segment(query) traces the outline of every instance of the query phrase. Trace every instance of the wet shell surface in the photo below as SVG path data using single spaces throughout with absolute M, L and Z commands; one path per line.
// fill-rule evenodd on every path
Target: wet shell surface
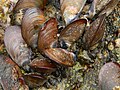
M 99 75 L 99 86 L 100 90 L 114 90 L 112 89 L 116 86 L 120 86 L 120 64 L 111 62 L 107 63 L 101 68 Z
M 60 0 L 61 7 L 61 11 L 63 15 L 64 21 L 65 19 L 66 24 L 69 24 L 71 21 L 77 17 L 77 13 L 78 15 L 82 10 L 86 2 L 86 0 Z
M 59 48 L 49 48 L 51 49 L 47 49 L 44 51 L 45 55 L 49 57 L 50 59 L 59 64 L 62 64 L 64 66 L 73 66 L 74 64 L 75 56 L 72 52 L 68 52 L 67 50 Z
M 27 45 L 23 39 L 21 34 L 21 30 L 19 26 L 9 26 L 11 27 L 7 27 L 5 31 L 4 41 L 6 48 L 7 51 L 11 57 L 19 66 L 23 66 L 23 67 L 27 65 L 31 60 L 31 51 L 27 46 Z
M 25 90 L 29 90 L 27 85 L 26 85 L 24 81 L 21 80 L 20 82 L 19 78 L 23 78 L 22 75 L 22 73 L 20 69 L 17 64 L 12 61 L 9 57 L 2 55 L 0 55 L 0 66 L 3 66 L 1 67 L 0 68 L 0 83 L 2 86 L 3 90 L 7 90 L 12 89 L 10 90 L 14 90 L 18 89 L 16 90 L 23 88 Z
M 38 33 L 42 24 L 45 22 L 45 18 L 43 12 L 43 11 L 38 8 L 29 8 L 25 13 L 23 17 L 22 24 L 22 35 L 24 39 L 28 45 L 29 46 L 33 47 L 31 48 L 36 48 L 37 47 Z
M 58 31 L 57 26 L 57 22 L 55 18 L 53 18 L 49 19 L 45 24 L 44 27 L 40 30 L 38 40 L 38 47 L 39 51 L 43 51 L 44 52 L 43 50 L 45 49 L 52 48 L 53 47 L 55 42 L 57 42 L 58 39 L 57 34 Z

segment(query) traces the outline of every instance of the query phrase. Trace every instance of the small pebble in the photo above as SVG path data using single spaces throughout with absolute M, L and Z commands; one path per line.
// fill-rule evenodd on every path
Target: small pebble
M 116 86 L 112 89 L 115 90 L 120 90 L 120 86 Z
M 119 38 L 115 40 L 115 47 L 120 48 L 120 38 Z
M 111 41 L 108 45 L 108 49 L 112 51 L 114 48 L 114 46 L 112 42 Z

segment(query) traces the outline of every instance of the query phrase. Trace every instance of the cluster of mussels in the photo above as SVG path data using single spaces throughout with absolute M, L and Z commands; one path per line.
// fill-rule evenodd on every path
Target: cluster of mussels
M 47 0 L 19 0 L 13 9 L 12 13 L 14 14 L 22 11 L 23 16 L 21 20 L 21 24 L 20 25 L 16 25 L 15 23 L 10 26 L 6 28 L 5 32 L 4 41 L 6 48 L 7 51 L 11 58 L 11 59 L 7 57 L 3 56 L 1 56 L 1 65 L 6 66 L 5 72 L 1 75 L 1 79 L 0 80 L 4 90 L 10 90 L 9 87 L 12 90 L 17 90 L 21 88 L 24 90 L 28 90 L 30 88 L 37 87 L 44 84 L 46 82 L 47 76 L 44 76 L 44 73 L 48 75 L 55 71 L 57 67 L 61 66 L 66 67 L 70 67 L 74 65 L 75 63 L 76 55 L 70 50 L 67 49 L 72 46 L 72 44 L 76 41 L 81 37 L 82 37 L 83 47 L 84 49 L 88 49 L 100 41 L 104 34 L 105 28 L 105 17 L 109 15 L 111 11 L 112 11 L 119 1 L 120 0 L 57 0 L 55 1 L 59 1 L 60 8 L 59 10 L 61 13 L 63 20 L 65 23 L 65 28 L 64 28 L 59 32 L 58 26 L 59 21 L 54 17 L 47 19 L 46 18 L 45 13 L 44 15 L 46 5 L 47 5 L 51 2 Z M 89 3 L 90 7 L 85 15 L 81 14 L 82 10 L 86 9 L 86 7 Z M 19 67 L 20 67 L 25 71 L 31 73 L 27 74 L 22 73 Z M 39 55 L 34 55 L 34 53 L 36 54 L 36 52 L 40 54 Z M 4 73 L 6 72 L 5 76 L 4 74 Z

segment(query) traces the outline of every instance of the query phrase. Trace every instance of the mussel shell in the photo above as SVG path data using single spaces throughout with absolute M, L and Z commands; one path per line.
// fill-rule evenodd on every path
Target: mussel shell
M 45 18 L 43 12 L 38 8 L 29 8 L 25 13 L 25 14 L 22 21 L 22 35 L 27 44 L 33 48 L 37 47 L 38 33 L 42 24 L 45 22 Z
M 112 89 L 116 86 L 120 86 L 120 64 L 112 62 L 108 62 L 110 63 L 106 63 L 101 69 L 99 75 L 99 90 L 114 90 Z
M 93 17 L 96 13 L 96 6 L 99 0 L 86 0 L 88 1 L 92 1 L 91 5 L 88 12 L 88 15 L 84 15 L 87 16 L 89 18 L 93 18 Z
M 31 88 L 33 88 L 38 87 L 44 84 L 46 80 L 46 78 L 38 74 L 28 73 L 30 74 L 23 75 L 25 81 L 27 85 Z
M 63 15 L 64 19 L 66 23 L 67 24 L 71 23 L 72 20 L 76 18 L 79 13 L 80 15 L 80 13 L 82 10 L 87 0 L 60 0 L 61 7 L 61 11 Z
M 41 52 L 45 49 L 53 47 L 55 43 L 56 43 L 58 39 L 57 35 L 58 31 L 57 26 L 57 22 L 55 18 L 51 18 L 51 19 L 47 21 L 42 29 L 40 30 L 38 38 L 38 48 L 40 52 L 41 50 Z
M 68 45 L 66 46 L 71 46 L 72 42 L 73 43 L 80 38 L 80 35 L 81 37 L 84 31 L 85 26 L 87 22 L 85 19 L 80 19 L 78 20 L 77 20 L 66 26 L 60 33 L 59 41 L 62 42 L 63 41 Z
M 51 63 L 51 62 L 44 58 L 44 59 L 35 58 L 33 61 L 32 59 L 32 61 L 29 65 L 31 68 L 32 69 L 35 71 L 42 73 L 51 73 L 56 70 L 56 68 L 55 64 Z
M 45 50 L 44 51 L 45 55 L 49 57 L 49 58 L 55 62 L 64 66 L 69 66 L 69 67 L 74 65 L 75 56 L 72 52 L 68 52 L 67 50 L 60 48 L 50 48 Z
M 1 84 L 3 89 L 6 90 L 19 90 L 20 88 L 24 88 L 24 90 L 28 90 L 28 88 L 24 81 L 23 82 L 25 83 L 21 83 L 19 80 L 19 78 L 22 78 L 22 73 L 20 69 L 17 64 L 12 61 L 9 57 L 2 55 L 0 55 L 0 84 Z
M 10 56 L 19 66 L 23 67 L 30 63 L 31 59 L 31 54 L 32 52 L 31 51 L 27 46 L 25 42 L 22 37 L 21 32 L 21 28 L 18 26 L 10 26 L 6 28 L 5 32 L 4 41 L 6 48 L 7 51 Z
M 43 9 L 45 5 L 47 2 L 47 0 L 19 0 L 16 4 L 15 8 L 14 6 L 14 11 L 17 11 L 21 9 L 26 9 L 34 7 L 38 7 L 42 9 Z
M 103 36 L 105 31 L 105 25 L 106 27 L 105 23 L 105 20 L 106 14 L 102 14 L 104 15 L 99 16 L 96 20 L 91 23 L 90 26 L 86 27 L 85 33 L 83 37 L 83 41 L 84 45 L 83 47 L 84 49 L 88 49 L 96 44 L 101 40 Z
M 99 16 L 101 16 L 101 15 L 106 13 L 106 17 L 107 16 L 112 12 L 115 7 L 119 2 L 119 0 L 102 0 L 102 2 L 101 2 L 98 0 L 98 2 L 96 6 L 97 9 L 100 9 L 98 13 L 99 13 Z
M 91 18 L 97 18 L 95 17 L 101 16 L 101 15 L 106 13 L 106 16 L 108 16 L 114 9 L 119 2 L 119 0 L 88 0 L 86 0 L 91 2 L 92 1 L 92 2 L 91 6 L 87 5 L 85 7 L 83 10 L 84 12 L 82 13 L 86 13 L 85 18 L 86 17 L 89 18 L 93 19 Z M 88 6 L 89 8 L 90 6 L 89 11 L 88 10 Z M 88 11 L 87 14 L 86 12 L 86 11 Z

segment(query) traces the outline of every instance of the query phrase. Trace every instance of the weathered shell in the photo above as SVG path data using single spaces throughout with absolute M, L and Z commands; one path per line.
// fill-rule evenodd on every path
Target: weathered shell
M 20 69 L 17 64 L 13 62 L 10 58 L 6 56 L 0 55 L 0 84 L 1 84 L 3 89 L 6 90 L 17 90 L 21 89 L 21 88 L 25 90 L 29 90 L 27 85 L 25 83 L 23 79 L 21 83 L 21 79 L 20 81 L 19 78 L 23 78 L 22 75 L 22 73 Z
M 66 23 L 67 24 L 68 24 L 74 19 L 77 17 L 77 14 L 81 14 L 80 13 L 84 6 L 86 2 L 86 0 L 60 0 L 61 7 L 61 11 L 63 15 L 64 19 Z
M 60 48 L 51 48 L 44 50 L 45 55 L 49 57 L 49 58 L 55 62 L 64 66 L 73 66 L 74 64 L 75 56 L 72 52 L 68 52 L 67 50 Z
M 31 51 L 27 46 L 25 42 L 22 37 L 21 32 L 21 28 L 18 26 L 8 26 L 10 27 L 6 28 L 5 32 L 4 41 L 6 48 L 7 51 L 11 57 L 19 66 L 23 66 L 23 67 L 27 65 L 29 62 L 30 64 L 31 58 Z
M 83 33 L 85 26 L 87 22 L 85 19 L 80 19 L 78 20 L 77 20 L 68 25 L 61 31 L 59 39 L 60 43 L 63 42 L 64 42 L 68 45 L 66 46 L 71 46 L 72 42 L 73 43 L 80 38 L 80 37 Z
M 99 75 L 99 90 L 114 90 L 112 89 L 116 86 L 120 86 L 120 64 L 111 62 L 107 63 L 101 68 Z
M 87 49 L 91 47 L 100 41 L 104 34 L 105 28 L 105 18 L 106 14 L 104 14 L 102 15 L 96 19 L 96 20 L 92 22 L 90 26 L 86 28 L 85 34 L 84 34 L 83 39 L 84 47 L 83 45 L 84 49 Z
M 119 2 L 119 0 L 87 0 L 87 3 L 92 3 L 90 4 L 85 5 L 82 11 L 82 13 L 86 13 L 86 14 L 81 16 L 81 17 L 85 17 L 93 19 L 91 18 L 97 18 L 95 17 L 101 16 L 101 15 L 106 13 L 106 17 L 107 16 L 112 12 L 115 7 Z
M 92 3 L 88 12 L 89 15 L 87 16 L 91 18 L 96 14 L 96 6 L 99 0 L 92 0 L 92 2 Z M 87 1 L 91 1 L 91 0 L 87 0 Z
M 52 18 L 46 22 L 44 27 L 40 30 L 38 38 L 38 47 L 39 51 L 44 51 L 42 50 L 47 49 L 53 47 L 55 42 L 57 42 L 58 38 L 57 35 L 58 31 L 57 26 L 57 22 L 55 18 Z
M 99 1 L 96 6 L 98 10 L 99 7 L 101 7 L 101 8 L 99 12 L 100 13 L 99 16 L 106 13 L 106 16 L 108 16 L 113 10 L 117 4 L 118 4 L 120 0 L 101 0 L 103 1 L 99 3 Z M 107 1 L 105 4 L 104 1 Z
M 44 84 L 46 80 L 47 79 L 39 74 L 35 74 L 29 73 L 30 74 L 23 75 L 25 81 L 27 85 L 31 88 L 33 88 L 38 87 Z
M 45 21 L 45 18 L 42 11 L 40 9 L 36 8 L 31 8 L 26 11 L 22 21 L 22 34 L 23 38 L 27 44 L 33 48 L 37 47 L 38 33 L 40 29 L 41 23 L 42 25 Z
M 32 69 L 37 72 L 44 73 L 50 73 L 56 70 L 56 65 L 52 63 L 49 61 L 47 61 L 49 60 L 45 58 L 43 59 L 36 58 L 34 59 L 33 59 L 31 63 L 29 65 L 31 68 Z
M 21 9 L 26 9 L 34 7 L 38 7 L 42 9 L 43 9 L 45 5 L 47 2 L 47 0 L 19 0 L 16 4 L 15 9 L 14 7 L 14 11 L 17 11 Z

